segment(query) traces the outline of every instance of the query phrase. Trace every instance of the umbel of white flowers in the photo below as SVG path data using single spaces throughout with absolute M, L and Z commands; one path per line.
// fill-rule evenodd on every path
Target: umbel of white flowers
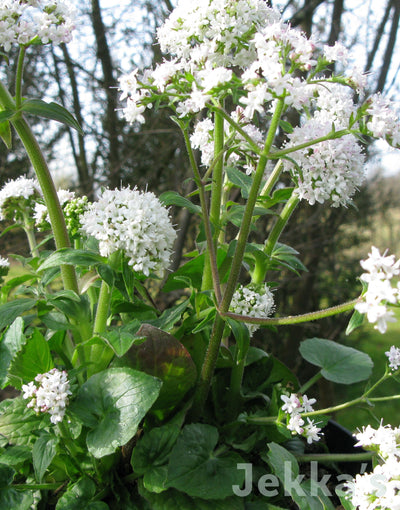
M 142 192 L 136 189 L 123 188 L 112 190 L 107 189 L 103 190 L 98 200 L 88 206 L 87 211 L 80 217 L 82 233 L 95 237 L 99 242 L 99 248 L 100 254 L 107 257 L 120 250 L 124 253 L 133 269 L 146 275 L 168 268 L 171 253 L 176 234 L 171 222 L 167 208 L 163 206 L 156 196 L 150 192 Z

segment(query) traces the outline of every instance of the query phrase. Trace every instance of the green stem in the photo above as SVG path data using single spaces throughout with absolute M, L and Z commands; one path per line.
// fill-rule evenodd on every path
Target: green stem
M 222 115 L 217 110 L 214 115 L 214 158 L 216 161 L 212 176 L 211 195 L 209 216 L 210 222 L 214 230 L 212 238 L 215 252 L 217 251 L 217 245 L 220 227 L 221 202 L 222 198 L 224 159 L 220 156 L 224 148 L 224 120 Z M 207 256 L 202 281 L 202 291 L 213 288 L 213 277 L 211 265 L 211 260 L 209 256 Z
M 230 312 L 222 312 L 220 309 L 220 314 L 224 317 L 230 317 L 241 322 L 263 325 L 286 325 L 297 324 L 317 320 L 349 311 L 353 309 L 355 305 L 359 302 L 359 298 L 358 298 L 348 302 L 321 310 L 293 316 L 266 318 L 256 318 L 237 314 Z
M 31 254 L 34 257 L 39 257 L 39 252 L 36 240 L 32 226 L 32 220 L 27 216 L 26 212 L 22 212 L 23 220 L 23 228 L 26 234 Z
M 189 158 L 190 163 L 193 173 L 194 179 L 198 188 L 200 201 L 208 250 L 211 268 L 214 291 L 217 302 L 219 303 L 221 299 L 221 292 L 220 285 L 217 262 L 212 233 L 210 221 L 209 222 L 208 210 L 204 187 L 193 152 L 188 134 L 186 130 L 182 129 L 185 143 Z
M 23 75 L 24 63 L 24 59 L 26 52 L 26 46 L 20 46 L 20 48 L 17 65 L 15 85 L 15 104 L 17 111 L 21 107 L 22 101 L 22 85 Z
M 70 247 L 70 242 L 62 210 L 58 199 L 56 190 L 49 169 L 35 137 L 30 127 L 22 115 L 17 114 L 11 121 L 25 148 L 34 169 L 42 191 L 48 211 L 57 249 Z M 76 275 L 74 267 L 70 265 L 61 265 L 61 274 L 65 290 L 72 290 L 78 294 L 78 288 Z M 0 105 L 6 109 L 16 110 L 16 106 L 10 94 L 0 80 Z
M 399 399 L 400 395 L 396 395 L 389 397 L 384 397 L 368 398 L 368 395 L 373 391 L 391 375 L 386 372 L 382 377 L 367 390 L 362 396 L 340 404 L 322 409 L 301 413 L 301 417 L 308 417 L 322 415 L 326 415 L 340 411 L 341 411 L 355 405 L 370 402 L 377 402 L 385 400 Z M 246 421 L 253 424 L 264 425 L 270 423 L 276 423 L 278 420 L 278 416 L 269 416 L 267 417 L 248 417 Z
M 258 163 L 254 176 L 238 237 L 235 253 L 233 259 L 230 273 L 222 300 L 220 304 L 220 309 L 223 314 L 228 311 L 236 286 L 243 260 L 246 245 L 251 226 L 252 218 L 254 209 L 259 192 L 267 161 L 267 155 L 271 149 L 282 112 L 284 108 L 284 100 L 279 100 L 272 118 L 264 146 L 264 149 Z M 192 420 L 196 420 L 202 414 L 209 390 L 217 359 L 222 336 L 224 329 L 224 322 L 220 315 L 217 315 L 214 325 L 201 371 L 193 402 Z
M 262 151 L 258 145 L 254 141 L 244 130 L 238 123 L 234 121 L 231 117 L 224 109 L 219 106 L 210 107 L 212 111 L 217 112 L 245 139 L 250 146 L 253 151 L 258 155 L 262 155 L 264 151 Z
M 326 462 L 357 462 L 366 461 L 370 460 L 374 458 L 376 454 L 375 452 L 362 452 L 358 453 L 338 453 L 316 454 L 305 454 L 295 455 L 298 462 L 308 462 L 315 461 L 323 463 Z
M 285 149 L 278 150 L 272 153 L 268 154 L 268 159 L 279 159 L 288 154 L 304 149 L 322 142 L 339 138 L 352 133 L 352 131 L 348 129 L 343 129 L 338 131 L 332 131 L 326 135 L 298 145 L 297 146 L 289 147 Z
M 31 484 L 12 484 L 11 488 L 18 490 L 18 491 L 35 490 L 57 490 L 61 488 L 68 483 L 66 482 L 62 482 L 64 483 L 57 482 L 59 483 L 53 483 Z
M 265 244 L 264 253 L 270 257 L 283 230 L 288 222 L 294 210 L 298 204 L 299 200 L 298 196 L 292 193 L 291 197 L 288 200 L 283 208 L 272 229 Z
M 272 190 L 276 183 L 283 169 L 283 161 L 279 160 L 275 166 L 272 172 L 261 191 L 260 196 L 263 197 L 268 196 L 271 194 Z
M 304 394 L 307 390 L 317 382 L 322 376 L 322 375 L 321 371 L 319 371 L 305 383 L 304 383 L 298 391 L 298 393 Z

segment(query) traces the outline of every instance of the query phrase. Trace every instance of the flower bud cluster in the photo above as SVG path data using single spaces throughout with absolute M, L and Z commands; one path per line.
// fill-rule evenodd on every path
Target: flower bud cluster
M 267 318 L 273 313 L 275 306 L 273 293 L 267 284 L 261 285 L 250 285 L 246 287 L 241 285 L 235 292 L 232 299 L 230 307 L 230 311 L 240 315 L 258 318 Z M 259 325 L 250 323 L 247 325 L 250 335 L 253 335 L 256 330 L 259 329 Z
M 386 251 L 382 256 L 377 248 L 373 246 L 368 259 L 360 261 L 361 267 L 367 271 L 361 275 L 360 279 L 367 284 L 367 289 L 362 297 L 362 301 L 356 304 L 355 308 L 359 313 L 366 314 L 369 322 L 376 324 L 374 329 L 378 329 L 381 333 L 385 333 L 387 329 L 387 323 L 396 321 L 393 311 L 388 310 L 387 304 L 395 304 L 399 302 L 400 298 L 400 285 L 393 287 L 391 283 L 392 279 L 400 274 L 400 260 L 396 261 L 394 255 L 386 255 Z
M 307 395 L 300 395 L 295 393 L 291 393 L 290 396 L 285 395 L 281 395 L 281 399 L 285 402 L 281 409 L 283 412 L 287 413 L 287 428 L 294 434 L 300 435 L 306 438 L 308 444 L 319 441 L 321 438 L 321 428 L 318 427 L 313 420 L 307 417 L 307 424 L 301 414 L 304 413 L 311 412 L 314 410 L 312 406 L 317 402 L 315 398 L 308 399 Z
M 27 45 L 39 42 L 43 44 L 51 43 L 55 44 L 68 43 L 72 37 L 72 32 L 74 28 L 74 13 L 70 2 L 58 0 L 27 0 L 23 1 L 15 0 L 8 0 L 0 3 L 0 45 L 6 52 L 10 51 L 12 44 Z
M 61 422 L 63 420 L 69 400 L 69 395 L 71 395 L 70 386 L 68 379 L 67 372 L 54 368 L 46 373 L 37 375 L 33 381 L 26 385 L 22 385 L 23 398 L 29 400 L 27 406 L 34 409 L 36 413 L 50 413 L 50 421 L 54 424 Z
M 369 425 L 360 432 L 355 434 L 358 441 L 356 445 L 377 452 L 381 460 L 380 464 L 376 465 L 371 473 L 358 474 L 353 481 L 346 483 L 349 490 L 348 496 L 355 508 L 359 508 L 365 510 L 395 510 L 400 508 L 399 503 L 400 469 L 400 427 L 394 428 L 381 425 L 378 429 L 374 429 Z
M 85 213 L 81 216 L 82 232 L 88 236 L 94 236 L 99 242 L 99 250 L 101 255 L 107 257 L 120 250 L 125 254 L 134 271 L 141 272 L 147 276 L 152 272 L 167 269 L 176 233 L 172 226 L 168 211 L 152 192 L 141 192 L 136 189 L 123 188 L 112 190 L 107 189 L 103 190 L 97 201 L 89 205 Z
M 46 230 L 50 228 L 50 220 L 47 208 L 44 202 L 37 202 L 35 205 L 35 209 L 34 214 L 35 224 L 39 230 Z M 64 208 L 67 203 L 75 197 L 75 193 L 68 190 L 61 189 L 57 191 L 58 199 L 62 208 Z

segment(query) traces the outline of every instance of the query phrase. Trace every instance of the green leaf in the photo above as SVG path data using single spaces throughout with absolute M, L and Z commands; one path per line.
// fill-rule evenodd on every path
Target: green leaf
M 335 491 L 340 500 L 341 503 L 344 510 L 356 510 L 356 509 L 348 497 L 348 493 L 336 488 Z
M 24 298 L 20 298 L 0 305 L 0 330 L 9 325 L 20 315 L 34 307 L 36 303 L 36 299 Z
M 83 477 L 70 487 L 68 489 L 62 496 L 57 503 L 56 510 L 82 510 L 83 508 L 86 510 L 108 510 L 109 506 L 105 503 L 100 501 L 93 501 L 96 493 L 96 486 L 94 482 L 87 477 Z
M 227 167 L 227 173 L 228 179 L 236 186 L 241 189 L 242 198 L 246 199 L 248 198 L 252 183 L 253 180 L 252 177 L 246 174 L 235 167 Z
M 365 316 L 366 315 L 362 314 L 356 310 L 355 309 L 351 317 L 348 325 L 346 329 L 346 335 L 350 335 L 352 332 L 363 324 Z
M 330 340 L 315 338 L 311 338 L 302 342 L 299 349 L 303 358 L 310 363 L 321 367 L 321 373 L 326 379 L 337 383 L 346 384 L 352 384 L 369 378 L 372 371 L 373 363 L 371 359 L 368 355 L 350 347 L 345 346 Z
M 204 424 L 191 424 L 184 427 L 171 453 L 168 469 L 168 476 L 166 486 L 177 489 L 193 497 L 208 499 L 224 499 L 233 495 L 232 485 L 243 485 L 245 473 L 237 468 L 237 464 L 244 461 L 238 454 L 231 452 L 217 456 L 213 451 L 218 441 L 218 430 L 214 427 Z
M 188 199 L 182 196 L 178 193 L 174 191 L 167 191 L 160 195 L 159 199 L 162 204 L 166 206 L 174 205 L 187 208 L 191 213 L 200 214 L 202 213 L 201 207 L 193 203 Z
M 0 386 L 3 388 L 7 380 L 9 367 L 17 354 L 26 342 L 26 338 L 24 334 L 24 322 L 19 316 L 12 324 L 6 332 L 0 345 Z
M 7 110 L 1 110 L 0 113 L 0 124 L 4 123 L 5 125 L 6 121 L 7 121 L 13 117 L 15 113 L 15 111 L 5 109 Z
M 236 510 L 244 510 L 244 503 L 243 498 L 237 497 L 231 497 L 221 500 L 213 500 L 212 502 L 206 499 L 193 498 L 183 493 L 173 489 L 168 490 L 159 494 L 153 493 L 147 490 L 146 490 L 140 482 L 138 485 L 140 495 L 149 503 L 152 510 Z
M 15 472 L 11 467 L 0 464 L 0 506 L 1 510 L 28 510 L 32 507 L 33 501 L 33 496 L 32 491 L 28 491 L 20 492 L 12 488 L 12 483 Z
M 78 122 L 69 112 L 69 111 L 62 106 L 54 102 L 48 103 L 39 99 L 29 99 L 24 101 L 21 106 L 21 110 L 25 113 L 57 121 L 70 127 L 76 130 L 81 134 L 84 134 Z
M 103 263 L 105 259 L 96 253 L 94 252 L 83 250 L 78 250 L 71 248 L 63 248 L 56 251 L 49 256 L 41 265 L 38 269 L 38 272 L 51 267 L 56 267 L 60 265 L 65 264 L 77 265 L 85 267 L 94 266 L 100 263 Z
M 119 447 L 127 443 L 136 433 L 140 423 L 157 398 L 162 384 L 159 380 L 142 372 L 135 371 L 129 368 L 111 368 L 94 375 L 85 383 L 81 387 L 74 402 L 70 406 L 70 410 L 76 414 L 83 424 L 91 429 L 87 435 L 87 444 L 89 451 L 94 457 L 99 458 L 112 453 Z
M 2 121 L 4 122 L 0 122 L 0 137 L 6 145 L 7 149 L 11 149 L 12 147 L 12 136 L 11 132 L 10 123 L 7 121 Z M 2 114 L 3 113 L 5 112 L 0 112 L 0 119 Z
M 188 308 L 190 302 L 189 298 L 183 302 L 170 308 L 168 308 L 162 313 L 160 317 L 152 321 L 149 321 L 150 324 L 165 331 L 172 329 L 179 320 L 181 320 L 184 311 Z
M 165 425 L 161 427 L 155 427 L 148 432 L 144 433 L 143 437 L 139 440 L 132 453 L 131 462 L 134 472 L 140 475 L 145 475 L 145 487 L 149 489 L 149 483 L 154 484 L 154 472 L 159 478 L 160 472 L 159 468 L 164 466 L 167 462 L 171 451 L 179 435 L 184 416 L 181 412 L 175 418 Z M 164 482 L 167 476 L 161 481 Z
M 149 324 L 143 324 L 136 335 L 147 339 L 139 345 L 133 345 L 126 354 L 125 357 L 129 362 L 129 366 L 162 380 L 163 384 L 158 398 L 152 409 L 165 409 L 177 404 L 195 383 L 197 376 L 197 371 L 194 363 L 187 349 L 176 339 L 171 335 Z
M 27 461 L 32 459 L 32 452 L 30 447 L 26 446 L 11 446 L 4 450 L 0 455 L 0 464 L 7 465 L 11 467 L 15 467 L 19 466 Z
M 45 373 L 52 369 L 54 366 L 48 343 L 38 329 L 35 329 L 30 339 L 29 339 L 10 365 L 9 372 L 9 380 L 17 389 L 21 389 L 21 385 L 34 380 L 37 374 Z
M 290 122 L 280 119 L 279 124 L 283 131 L 290 134 L 291 133 L 293 133 L 293 128 Z
M 50 465 L 53 459 L 56 454 L 56 447 L 59 441 L 55 436 L 48 434 L 43 434 L 38 438 L 33 447 L 32 452 L 33 465 L 35 473 L 36 481 L 40 484 L 47 469 Z
M 17 397 L 12 400 L 3 402 L 3 406 L 0 410 L 0 435 L 5 437 L 11 445 L 25 445 L 32 444 L 37 438 L 33 433 L 42 426 L 43 415 L 37 416 L 32 409 L 27 408 L 27 402 L 21 397 Z
M 139 328 L 141 324 L 138 320 L 135 319 L 126 325 L 114 328 L 106 332 L 101 335 L 107 342 L 114 351 L 118 357 L 122 357 L 130 348 L 133 344 L 142 338 L 137 336 L 136 333 Z
M 237 347 L 236 363 L 240 363 L 247 354 L 250 342 L 250 338 L 249 331 L 245 324 L 243 322 L 239 322 L 228 317 L 227 321 L 232 331 L 236 341 Z

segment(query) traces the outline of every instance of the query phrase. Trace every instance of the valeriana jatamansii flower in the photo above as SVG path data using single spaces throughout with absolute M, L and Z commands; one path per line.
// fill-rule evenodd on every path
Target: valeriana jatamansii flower
M 41 192 L 38 182 L 34 179 L 33 179 L 22 176 L 16 179 L 8 181 L 0 191 L 0 220 L 10 219 L 14 219 L 17 221 L 21 219 L 21 214 L 31 215 L 35 206 L 36 201 L 40 196 Z
M 387 304 L 396 304 L 399 300 L 399 287 L 392 287 L 391 282 L 392 278 L 400 275 L 400 260 L 396 261 L 394 255 L 386 255 L 386 251 L 382 256 L 377 248 L 373 246 L 369 255 L 368 259 L 360 261 L 360 265 L 367 271 L 361 275 L 360 279 L 368 285 L 366 292 L 364 293 L 362 301 L 355 305 L 355 309 L 362 314 L 366 314 L 369 322 L 376 324 L 374 329 L 378 329 L 382 334 L 386 332 L 388 322 L 395 322 L 396 320 L 392 311 L 388 309 Z
M 41 412 L 50 414 L 50 421 L 54 424 L 61 422 L 64 417 L 71 393 L 67 373 L 54 368 L 46 373 L 37 375 L 33 381 L 26 385 L 22 385 L 23 398 L 29 400 L 27 406 L 34 409 L 37 413 Z
M 274 302 L 274 297 L 272 292 L 268 285 L 264 284 L 265 285 L 258 285 L 240 286 L 235 292 L 231 301 L 230 310 L 237 314 L 258 318 L 268 318 L 273 312 L 275 307 Z M 251 336 L 260 327 L 256 324 L 252 324 L 248 323 L 247 326 Z
M 35 43 L 38 40 L 43 44 L 51 43 L 56 44 L 66 43 L 70 41 L 72 37 L 72 32 L 75 27 L 74 22 L 74 11 L 70 2 L 58 0 L 28 0 L 24 1 L 14 0 L 0 0 L 0 45 L 7 53 L 11 48 L 12 44 L 29 45 L 35 38 Z
M 99 242 L 99 250 L 101 255 L 108 256 L 119 250 L 123 252 L 134 270 L 149 275 L 150 272 L 154 272 L 168 268 L 170 256 L 176 233 L 172 226 L 168 211 L 152 192 L 142 192 L 136 189 L 123 188 L 114 190 L 104 189 L 97 201 L 89 205 L 87 210 L 81 218 L 82 232 L 89 236 L 95 237 Z

